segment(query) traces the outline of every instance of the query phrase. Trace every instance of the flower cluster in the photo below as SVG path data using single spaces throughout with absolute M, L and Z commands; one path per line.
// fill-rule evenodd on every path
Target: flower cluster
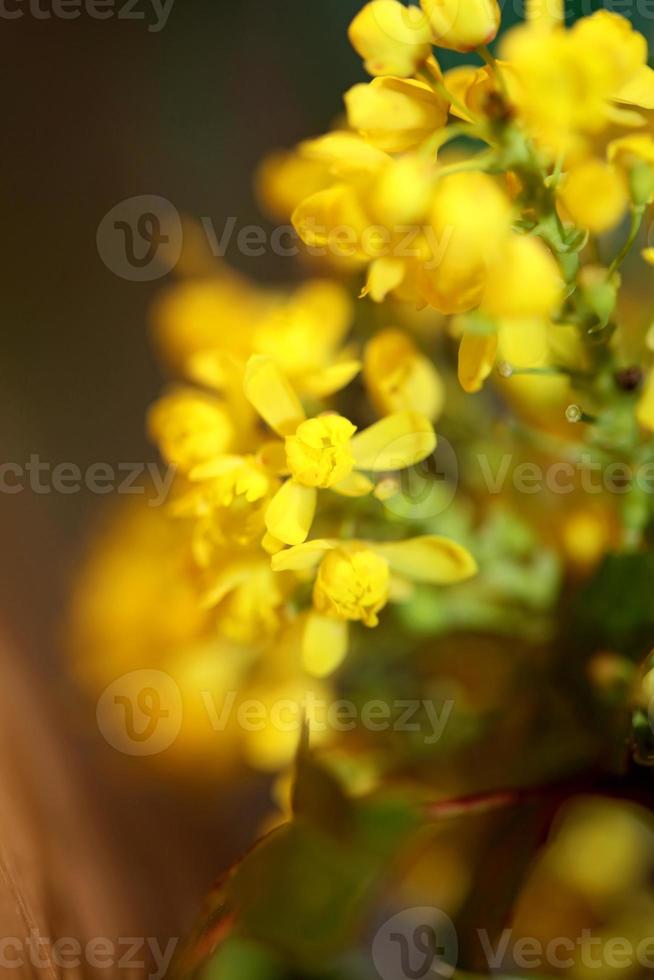
M 218 330 L 208 343 L 191 344 L 180 360 L 187 382 L 164 395 L 151 409 L 148 426 L 165 459 L 178 469 L 178 484 L 173 513 L 189 521 L 194 557 L 206 580 L 204 604 L 217 610 L 219 624 L 234 638 L 251 642 L 266 636 L 272 641 L 300 620 L 303 664 L 313 677 L 331 674 L 347 653 L 349 622 L 374 627 L 388 602 L 405 594 L 413 581 L 443 584 L 464 580 L 475 573 L 475 561 L 461 545 L 437 535 L 397 538 L 402 529 L 385 521 L 385 502 L 401 489 L 395 475 L 431 457 L 437 441 L 432 422 L 443 400 L 439 375 L 406 333 L 390 329 L 379 333 L 366 347 L 349 339 L 353 308 L 347 292 L 334 281 L 310 281 L 291 294 L 269 297 L 253 324 L 242 323 L 232 337 Z M 354 404 L 353 420 L 341 411 L 347 389 L 362 371 L 370 393 L 369 405 Z M 368 539 L 370 525 L 380 530 Z
M 178 476 L 166 519 L 177 523 L 175 547 L 202 619 L 171 635 L 172 646 L 206 650 L 210 633 L 218 656 L 238 663 L 243 688 L 294 695 L 315 682 L 337 685 L 352 665 L 345 656 L 403 645 L 407 670 L 419 662 L 419 644 L 451 629 L 548 634 L 534 615 L 553 614 L 561 565 L 575 578 L 591 573 L 610 549 L 642 550 L 653 521 L 652 492 L 602 481 L 599 490 L 557 487 L 561 462 L 578 473 L 617 466 L 634 475 L 654 466 L 654 339 L 638 283 L 630 282 L 625 261 L 635 245 L 641 274 L 654 262 L 654 249 L 643 242 L 642 225 L 654 196 L 654 70 L 647 66 L 647 42 L 623 16 L 601 10 L 567 28 L 559 0 L 529 0 L 526 21 L 504 33 L 491 54 L 501 20 L 497 0 L 421 0 L 420 7 L 393 0 L 371 0 L 354 18 L 348 36 L 372 79 L 350 87 L 336 129 L 265 159 L 255 178 L 265 212 L 296 227 L 311 277 L 291 290 L 262 288 L 203 261 L 163 295 L 155 311 L 157 346 L 177 381 L 149 410 L 148 432 Z M 508 454 L 516 471 L 537 465 L 549 497 L 507 485 L 491 490 Z M 436 466 L 436 425 L 454 445 L 459 471 L 457 498 Z M 256 762 L 273 768 L 292 757 L 293 736 L 277 752 L 267 735 L 255 749 Z M 433 48 L 465 54 L 465 62 L 443 71 Z

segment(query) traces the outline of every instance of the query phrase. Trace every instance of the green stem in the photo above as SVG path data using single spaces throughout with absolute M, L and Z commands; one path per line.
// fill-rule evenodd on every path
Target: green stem
M 622 248 L 611 264 L 607 274 L 607 279 L 610 279 L 623 263 L 630 251 L 639 234 L 645 212 L 645 205 L 633 206 L 630 231 L 627 239 Z

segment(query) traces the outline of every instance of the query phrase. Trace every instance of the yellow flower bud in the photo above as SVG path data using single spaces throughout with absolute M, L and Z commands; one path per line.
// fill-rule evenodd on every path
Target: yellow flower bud
M 307 420 L 299 425 L 295 435 L 286 438 L 286 453 L 288 466 L 294 479 L 305 487 L 329 488 L 340 482 L 351 473 L 354 466 L 354 459 L 350 450 L 350 441 L 357 428 L 343 416 L 333 414 Z
M 389 596 L 390 576 L 388 561 L 368 548 L 361 546 L 347 551 L 339 547 L 326 553 L 320 565 L 314 588 L 314 603 L 319 612 L 342 619 L 363 622 L 368 628 L 378 625 L 377 613 L 387 604 Z
M 374 146 L 389 153 L 404 152 L 416 147 L 447 123 L 448 107 L 444 99 L 437 96 L 429 86 L 419 81 L 389 77 L 374 79 L 371 83 L 356 85 L 346 93 L 345 98 L 349 124 Z
M 596 159 L 590 159 L 572 167 L 564 179 L 559 190 L 559 201 L 574 223 L 599 235 L 618 225 L 623 217 L 628 204 L 628 200 L 624 178 L 615 167 Z
M 435 420 L 442 410 L 444 401 L 444 388 L 442 380 L 431 361 L 421 353 L 408 335 L 398 330 L 390 329 L 379 332 L 367 345 L 364 364 L 364 378 L 372 401 L 382 415 L 404 410 L 419 411 L 431 420 Z
M 351 44 L 363 59 L 366 70 L 372 75 L 394 75 L 400 77 L 410 77 L 431 53 L 430 28 L 424 16 L 416 7 L 407 7 L 396 0 L 373 0 L 362 9 L 352 22 L 348 31 Z
M 501 15 L 497 0 L 420 0 L 421 6 L 429 21 L 432 30 L 434 42 L 441 47 L 462 52 L 471 51 L 492 41 L 499 30 Z

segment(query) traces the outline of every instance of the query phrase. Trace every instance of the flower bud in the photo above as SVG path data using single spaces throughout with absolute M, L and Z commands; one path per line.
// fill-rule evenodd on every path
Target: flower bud
M 420 0 L 421 6 L 429 21 L 433 36 L 434 43 L 441 47 L 462 52 L 471 51 L 492 41 L 498 33 L 501 15 L 497 0 Z
M 397 0 L 372 0 L 359 13 L 352 22 L 349 29 L 349 38 L 356 51 L 364 60 L 365 67 L 369 74 L 376 76 L 393 75 L 402 78 L 412 76 L 431 53 L 430 29 L 423 14 L 416 7 L 406 7 Z

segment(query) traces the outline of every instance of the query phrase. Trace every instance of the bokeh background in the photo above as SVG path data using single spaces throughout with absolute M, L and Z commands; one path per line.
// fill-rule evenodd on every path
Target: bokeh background
M 164 30 L 152 34 L 143 20 L 37 19 L 26 6 L 23 19 L 0 20 L 0 54 L 4 84 L 3 343 L 0 358 L 0 424 L 3 461 L 26 462 L 33 453 L 50 464 L 149 461 L 157 458 L 144 433 L 144 414 L 160 389 L 162 379 L 148 340 L 148 315 L 163 283 L 132 283 L 116 277 L 103 265 L 96 248 L 96 230 L 103 216 L 120 200 L 143 194 L 163 195 L 183 214 L 210 218 L 218 230 L 233 215 L 240 226 L 260 222 L 250 176 L 264 153 L 325 130 L 340 108 L 340 93 L 362 78 L 361 65 L 346 41 L 346 26 L 361 5 L 359 0 L 177 0 Z M 77 770 L 85 806 L 91 802 L 103 837 L 138 897 L 134 933 L 173 935 L 186 927 L 213 876 L 252 838 L 268 791 L 254 779 L 229 797 L 212 785 L 186 788 L 120 759 L 84 726 L 81 698 L 67 677 L 62 656 L 62 624 L 74 572 L 107 501 L 90 493 L 37 495 L 27 491 L 0 499 L 0 623 L 9 661 L 29 677 L 14 736 L 28 740 L 35 725 L 44 725 L 61 744 L 68 771 Z M 288 258 L 243 258 L 232 245 L 225 259 L 255 280 L 275 282 L 293 278 L 299 272 Z M 63 804 L 67 789 L 55 780 L 48 791 Z M 634 18 L 640 29 L 651 34 L 649 22 Z

